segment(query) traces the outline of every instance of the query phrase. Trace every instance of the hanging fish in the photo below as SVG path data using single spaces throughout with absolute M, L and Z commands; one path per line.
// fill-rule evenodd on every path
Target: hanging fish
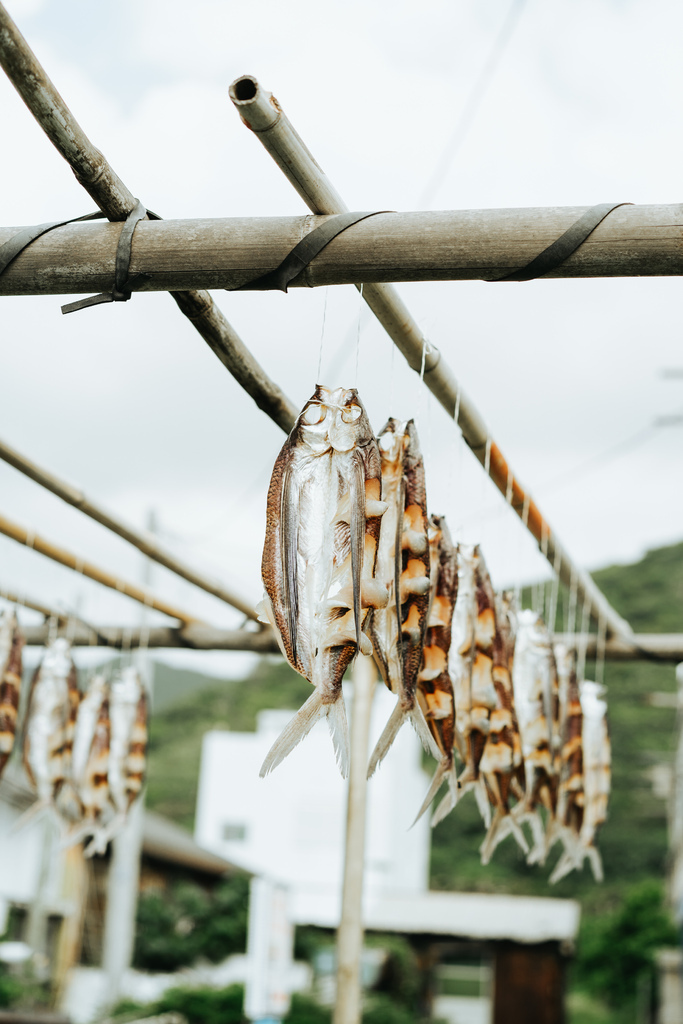
M 426 796 L 416 818 L 418 820 L 433 800 L 444 780 L 448 782 L 450 797 L 454 807 L 459 796 L 454 757 L 455 731 L 455 712 L 453 687 L 448 667 L 452 633 L 452 623 L 458 588 L 457 548 L 452 543 L 445 517 L 431 516 L 429 523 L 430 556 L 432 591 L 421 669 L 418 678 L 417 695 L 426 720 L 440 753 L 440 760 Z
M 557 795 L 556 754 L 559 743 L 559 693 L 557 671 L 550 635 L 540 615 L 530 609 L 519 612 L 512 680 L 515 706 L 521 738 L 525 772 L 525 794 L 522 819 L 529 822 L 534 840 L 534 846 L 529 857 L 529 863 L 544 861 L 547 854 L 547 843 L 539 808 L 544 807 L 548 814 L 548 837 L 552 837 L 556 811 Z
M 440 757 L 416 695 L 417 679 L 421 661 L 430 597 L 430 562 L 424 468 L 414 421 L 403 424 L 392 418 L 387 423 L 378 439 L 382 470 L 382 497 L 389 507 L 382 521 L 377 562 L 377 577 L 390 593 L 387 606 L 373 614 L 371 633 L 376 661 L 385 684 L 399 698 L 370 759 L 368 777 L 372 775 L 387 753 L 403 722 L 410 719 L 427 750 Z
M 453 641 L 451 648 L 450 668 L 455 700 L 455 739 L 457 748 L 466 767 L 458 782 L 462 794 L 472 788 L 487 829 L 491 822 L 489 798 L 479 768 L 489 730 L 490 713 L 497 707 L 497 698 L 493 680 L 493 642 L 495 634 L 495 598 L 486 566 L 479 546 L 458 545 L 458 590 L 453 621 Z M 433 824 L 438 823 L 450 810 L 452 805 L 450 793 L 438 807 L 433 819 Z
M 98 674 L 92 678 L 78 709 L 73 747 L 71 781 L 80 806 L 80 821 L 71 838 L 71 842 L 76 842 L 88 835 L 94 835 L 101 826 L 109 795 L 109 763 L 110 741 L 109 685 L 103 675 Z
M 565 853 L 559 860 L 550 878 L 551 885 L 557 882 L 582 861 L 578 848 L 584 815 L 584 785 L 583 762 L 583 715 L 574 657 L 564 644 L 557 643 L 554 648 L 559 680 L 560 708 L 561 756 L 560 762 L 557 807 L 557 835 L 564 843 Z
M 16 614 L 12 611 L 5 611 L 0 618 L 0 775 L 1 775 L 12 751 L 15 739 L 22 673 L 22 650 L 24 642 L 19 630 Z
M 523 852 L 528 855 L 529 849 L 525 837 L 510 806 L 510 798 L 513 793 L 518 799 L 524 795 L 523 763 L 521 743 L 512 687 L 512 669 L 514 656 L 515 626 L 512 596 L 504 593 L 496 597 L 496 625 L 492 655 L 492 677 L 497 699 L 497 707 L 491 712 L 488 736 L 479 768 L 485 780 L 494 811 L 494 816 L 481 849 L 482 863 L 488 864 L 497 845 L 511 832 Z
M 282 651 L 293 668 L 311 682 L 315 690 L 273 745 L 261 768 L 261 777 L 273 770 L 322 718 L 327 718 L 342 776 L 348 775 L 348 728 L 342 693 L 342 678 L 357 651 L 370 655 L 373 647 L 364 629 L 370 609 L 386 606 L 387 588 L 374 578 L 381 518 L 387 507 L 381 499 L 380 455 L 367 415 L 355 389 L 330 389 L 317 384 L 276 460 L 268 493 L 266 535 L 262 563 L 262 576 L 266 593 L 260 608 L 263 620 L 272 624 Z
M 23 755 L 25 768 L 30 782 L 37 792 L 38 802 L 29 812 L 33 815 L 36 811 L 51 805 L 56 807 L 64 784 L 70 774 L 73 731 L 74 687 L 77 694 L 76 671 L 71 656 L 70 644 L 65 638 L 56 638 L 49 645 L 32 681 L 25 730 Z
M 111 682 L 109 690 L 109 754 L 107 764 L 108 797 L 114 811 L 114 816 L 108 823 L 97 830 L 93 840 L 84 852 L 86 856 L 104 852 L 109 841 L 123 826 L 131 806 L 140 794 L 144 780 L 146 764 L 148 702 L 147 691 L 139 672 L 134 666 L 127 666 L 119 672 Z

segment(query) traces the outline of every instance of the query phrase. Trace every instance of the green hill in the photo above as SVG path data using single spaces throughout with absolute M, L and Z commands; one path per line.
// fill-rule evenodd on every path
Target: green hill
M 628 886 L 645 878 L 664 879 L 666 860 L 666 802 L 655 797 L 648 772 L 654 765 L 671 760 L 676 738 L 675 713 L 670 709 L 654 707 L 646 702 L 649 692 L 675 690 L 674 666 L 643 662 L 624 663 L 608 662 L 605 669 L 613 744 L 613 789 L 609 820 L 599 838 L 607 882 L 598 887 L 586 873 L 570 876 L 551 890 L 546 880 L 550 869 L 529 868 L 509 838 L 496 852 L 492 865 L 481 867 L 478 850 L 484 832 L 472 798 L 468 797 L 433 833 L 431 875 L 434 888 L 545 894 L 580 898 L 587 909 L 601 910 L 614 906 Z M 264 658 L 249 678 L 216 683 L 194 674 L 188 682 L 192 692 L 155 711 L 151 735 L 148 805 L 187 826 L 192 827 L 202 735 L 207 729 L 222 727 L 242 731 L 254 729 L 256 712 L 264 707 L 297 708 L 310 693 L 310 685 L 290 669 L 280 658 Z M 615 607 L 638 632 L 683 632 L 683 543 L 649 552 L 637 564 L 608 567 L 593 574 L 595 579 Z M 178 674 L 160 665 L 156 690 L 162 693 L 166 673 Z

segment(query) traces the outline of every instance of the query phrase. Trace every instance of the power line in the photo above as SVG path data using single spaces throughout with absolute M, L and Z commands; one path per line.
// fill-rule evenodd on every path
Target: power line
M 504 21 L 491 49 L 487 60 L 480 74 L 474 83 L 465 101 L 463 109 L 440 159 L 418 200 L 418 208 L 423 209 L 430 205 L 448 173 L 472 126 L 476 115 L 496 73 L 506 49 L 519 22 L 526 0 L 512 0 Z

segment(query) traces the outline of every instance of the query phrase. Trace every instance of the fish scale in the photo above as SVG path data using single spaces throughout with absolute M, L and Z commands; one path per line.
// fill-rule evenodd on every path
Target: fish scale
M 348 730 L 341 688 L 343 675 L 358 650 L 369 655 L 373 647 L 365 631 L 370 610 L 387 604 L 387 590 L 374 579 L 381 518 L 387 507 L 382 500 L 379 449 L 356 389 L 329 389 L 319 384 L 301 412 L 275 463 L 268 492 L 262 571 L 265 595 L 259 609 L 260 618 L 273 626 L 281 650 L 293 668 L 311 682 L 315 690 L 272 747 L 261 769 L 262 776 L 273 770 L 323 717 L 328 721 L 342 775 L 348 774 L 349 749 Z
M 49 645 L 32 681 L 24 740 L 24 764 L 30 781 L 37 793 L 39 804 L 43 806 L 55 805 L 71 769 L 72 724 L 75 702 L 74 687 L 77 691 L 75 668 L 70 653 L 70 645 L 65 638 L 57 638 Z
M 450 802 L 454 808 L 459 796 L 454 762 L 455 712 L 453 688 L 448 665 L 452 634 L 452 622 L 458 587 L 457 551 L 451 540 L 445 517 L 431 516 L 429 531 L 432 597 L 430 606 L 421 667 L 418 679 L 418 697 L 428 725 L 440 752 L 440 760 L 425 798 L 416 818 L 418 820 L 430 804 L 444 781 L 448 782 Z
M 414 421 L 402 423 L 391 417 L 378 437 L 382 471 L 382 496 L 388 507 L 380 531 L 377 576 L 386 587 L 389 595 L 386 607 L 373 613 L 371 633 L 375 659 L 384 683 L 397 697 L 397 703 L 370 758 L 368 773 L 369 778 L 386 755 L 403 723 L 410 720 L 427 750 L 439 760 L 440 754 L 417 698 L 417 687 L 430 600 L 430 559 L 424 466 Z

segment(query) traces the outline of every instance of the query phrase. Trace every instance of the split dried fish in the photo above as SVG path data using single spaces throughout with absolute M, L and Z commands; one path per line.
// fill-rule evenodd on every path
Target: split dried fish
M 512 595 L 504 593 L 496 596 L 496 624 L 492 656 L 492 677 L 497 697 L 497 706 L 490 714 L 489 731 L 480 765 L 494 810 L 494 816 L 481 849 L 482 863 L 488 864 L 497 845 L 511 832 L 525 854 L 530 853 L 527 841 L 510 806 L 511 794 L 519 799 L 524 797 L 523 757 L 512 684 L 512 669 L 514 658 L 515 632 L 515 618 Z
M 453 543 L 444 517 L 432 516 L 429 522 L 429 531 L 432 592 L 421 668 L 418 677 L 418 699 L 440 754 L 440 761 L 416 820 L 420 818 L 435 797 L 445 779 L 448 783 L 450 796 L 454 807 L 459 795 L 454 756 L 455 732 L 455 709 L 453 687 L 448 667 L 452 633 L 452 623 L 458 588 L 457 550 Z
M 557 643 L 554 648 L 559 680 L 561 750 L 559 770 L 556 823 L 557 829 L 557 838 L 562 840 L 567 856 L 561 857 L 550 877 L 550 884 L 557 882 L 573 868 L 577 858 L 577 848 L 584 815 L 583 751 L 582 736 L 583 717 L 574 656 L 564 644 Z
M 430 598 L 430 561 L 424 467 L 415 425 L 412 420 L 404 424 L 391 417 L 378 438 L 382 476 L 382 496 L 388 507 L 382 521 L 377 562 L 377 579 L 389 590 L 388 604 L 373 614 L 371 632 L 375 658 L 385 684 L 397 697 L 397 703 L 370 759 L 368 776 L 372 775 L 387 753 L 404 721 L 411 720 L 426 749 L 439 758 L 439 754 L 416 696 L 417 680 L 421 662 Z
M 71 781 L 80 804 L 80 822 L 72 838 L 72 843 L 89 835 L 94 835 L 102 824 L 109 797 L 109 764 L 110 742 L 109 685 L 104 676 L 98 674 L 92 678 L 79 707 L 74 738 Z
M 78 704 L 78 691 L 76 670 L 72 660 L 69 641 L 57 637 L 48 647 L 32 681 L 25 731 L 23 755 L 25 768 L 30 781 L 37 793 L 38 802 L 28 813 L 32 815 L 38 810 L 52 805 L 56 807 L 64 784 L 71 772 L 71 754 L 75 716 L 74 710 Z
M 18 623 L 15 612 L 5 611 L 0 618 L 0 775 L 1 775 L 12 751 L 15 741 L 22 672 L 22 651 L 24 642 L 19 630 Z
M 458 591 L 454 614 L 450 664 L 455 700 L 455 735 L 456 745 L 466 768 L 458 781 L 462 794 L 470 789 L 474 791 L 478 806 L 487 827 L 491 824 L 490 804 L 485 784 L 480 775 L 480 763 L 489 731 L 491 713 L 497 706 L 497 697 L 493 679 L 493 644 L 496 626 L 495 611 L 495 598 L 489 575 L 479 546 L 458 545 Z M 450 793 L 437 809 L 432 823 L 438 823 L 451 810 Z
M 593 681 L 582 681 L 579 685 L 581 711 L 583 716 L 581 734 L 583 754 L 583 814 L 576 843 L 565 851 L 551 877 L 551 881 L 556 881 L 573 869 L 579 869 L 587 858 L 596 881 L 603 881 L 604 877 L 601 858 L 595 843 L 600 826 L 605 822 L 611 785 L 611 751 L 607 715 L 607 705 L 604 699 L 605 687 Z
M 512 676 L 515 705 L 521 738 L 526 781 L 522 820 L 529 822 L 534 840 L 534 846 L 528 859 L 530 863 L 543 862 L 547 854 L 547 840 L 538 808 L 544 807 L 548 815 L 548 837 L 552 837 L 556 812 L 557 798 L 556 752 L 559 748 L 559 689 L 556 665 L 550 635 L 541 617 L 532 610 L 524 610 L 518 614 L 518 627 Z
M 268 494 L 266 535 L 262 563 L 265 596 L 260 609 L 262 620 L 271 623 L 287 661 L 316 688 L 313 693 L 275 742 L 261 768 L 262 777 L 274 769 L 322 718 L 327 718 L 342 776 L 348 775 L 349 749 L 347 720 L 342 695 L 342 677 L 357 651 L 371 655 L 372 643 L 364 630 L 370 610 L 387 605 L 387 588 L 374 578 L 381 517 L 388 507 L 381 499 L 381 476 L 379 452 L 367 415 L 355 389 L 329 389 L 319 384 L 296 422 L 275 463 Z

